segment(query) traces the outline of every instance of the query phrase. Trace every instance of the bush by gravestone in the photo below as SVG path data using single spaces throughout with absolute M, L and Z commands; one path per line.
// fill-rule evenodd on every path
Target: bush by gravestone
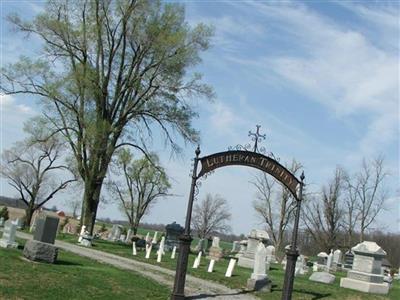
M 6 221 L 9 219 L 9 214 L 8 209 L 5 205 L 0 211 L 0 218 L 3 217 L 5 222 Z

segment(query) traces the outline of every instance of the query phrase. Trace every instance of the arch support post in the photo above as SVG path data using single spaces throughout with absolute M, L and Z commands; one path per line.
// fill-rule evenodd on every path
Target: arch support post
M 295 220 L 293 229 L 292 238 L 291 244 L 289 249 L 286 249 L 286 253 L 287 261 L 283 287 L 282 294 L 282 300 L 291 300 L 292 296 L 295 273 L 296 262 L 299 255 L 299 251 L 297 249 L 297 239 L 299 223 L 300 213 L 301 207 L 301 203 L 303 199 L 303 189 L 305 176 L 303 171 L 300 178 L 301 179 L 300 186 L 299 194 L 296 200 L 296 207 Z
M 199 159 L 200 149 L 198 146 L 195 152 L 196 156 L 194 159 L 191 187 L 187 209 L 184 233 L 179 237 L 180 241 L 179 255 L 178 257 L 175 277 L 173 290 L 171 296 L 171 300 L 184 300 L 185 298 L 184 292 L 186 277 L 187 268 L 191 242 L 193 240 L 190 234 L 190 228 L 193 205 L 195 193 L 197 178 L 197 170 Z

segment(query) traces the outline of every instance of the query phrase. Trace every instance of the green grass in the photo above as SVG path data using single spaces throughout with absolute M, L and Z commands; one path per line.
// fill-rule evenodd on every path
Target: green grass
M 171 291 L 166 287 L 143 277 L 134 272 L 126 271 L 63 251 L 59 251 L 58 261 L 55 265 L 27 261 L 22 258 L 22 246 L 18 249 L 6 249 L 0 248 L 0 299 L 112 299 L 168 299 Z M 22 239 L 17 242 L 23 244 Z
M 341 277 L 345 277 L 347 274 L 343 273 L 336 273 L 336 280 L 333 285 L 329 285 L 313 282 L 308 279 L 311 274 L 296 277 L 294 287 L 293 299 L 334 299 L 349 300 L 396 299 L 400 299 L 400 281 L 395 281 L 388 296 L 382 296 L 363 293 L 339 287 Z M 188 274 L 211 281 L 220 283 L 232 288 L 244 288 L 252 270 L 236 266 L 232 278 L 227 278 L 224 276 L 229 262 L 229 257 L 225 258 L 215 264 L 214 273 L 208 273 L 207 269 L 209 261 L 203 256 L 199 269 L 191 269 L 196 255 L 191 254 L 189 257 Z M 100 250 L 155 265 L 159 265 L 168 269 L 175 270 L 176 266 L 176 259 L 171 261 L 169 251 L 163 256 L 161 264 L 156 262 L 156 251 L 153 250 L 152 255 L 147 261 L 144 251 L 138 251 L 138 256 L 132 256 L 131 246 L 121 243 L 114 243 L 96 239 L 93 249 Z M 280 264 L 274 264 L 268 274 L 273 283 L 272 293 L 256 293 L 261 299 L 280 299 L 282 290 L 284 275 L 284 271 Z M 73 243 L 76 243 L 78 237 L 74 236 L 60 234 L 59 239 Z

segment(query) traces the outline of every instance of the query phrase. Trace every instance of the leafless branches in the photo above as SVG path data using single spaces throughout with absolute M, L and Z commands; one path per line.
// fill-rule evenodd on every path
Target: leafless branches
M 207 238 L 210 234 L 221 233 L 228 233 L 231 229 L 227 222 L 231 219 L 231 215 L 226 199 L 225 199 L 218 195 L 212 196 L 211 194 L 207 194 L 205 198 L 200 202 L 195 204 L 193 212 L 192 221 L 192 227 L 197 233 L 200 238 Z

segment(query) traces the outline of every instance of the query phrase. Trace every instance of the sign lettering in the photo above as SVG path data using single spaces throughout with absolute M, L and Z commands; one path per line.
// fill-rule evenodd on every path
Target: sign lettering
M 287 187 L 296 198 L 297 196 L 296 188 L 300 183 L 298 179 L 294 175 L 278 162 L 271 158 L 255 152 L 241 151 L 227 151 L 225 152 L 216 153 L 199 159 L 201 161 L 202 168 L 198 176 L 199 177 L 215 169 L 226 166 L 239 165 L 256 168 L 271 175 Z

